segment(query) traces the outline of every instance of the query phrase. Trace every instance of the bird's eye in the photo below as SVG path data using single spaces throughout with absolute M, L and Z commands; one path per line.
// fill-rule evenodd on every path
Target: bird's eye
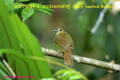
M 61 29 L 60 27 L 60 31 L 63 31 L 62 27 Z

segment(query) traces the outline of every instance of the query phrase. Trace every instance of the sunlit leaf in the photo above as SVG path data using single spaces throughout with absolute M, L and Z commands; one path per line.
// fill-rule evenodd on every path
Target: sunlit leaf
M 14 80 L 10 78 L 7 77 L 9 76 L 0 69 L 0 80 Z
M 33 9 L 37 9 L 35 10 L 45 13 L 49 15 L 52 15 L 53 11 L 52 9 L 48 8 L 44 8 L 44 5 L 36 3 L 31 3 L 27 5 L 35 8 Z
M 16 2 L 26 2 L 31 0 L 16 0 Z
M 30 17 L 34 14 L 34 9 L 32 8 L 24 8 L 22 11 L 22 15 L 23 21 L 24 21 Z
M 7 8 L 3 2 L 4 1 L 0 0 L 0 8 L 4 9 L 1 11 L 0 12 L 0 36 L 2 39 L 0 41 L 0 48 L 3 49 L 14 49 L 18 51 L 19 52 L 21 52 L 17 54 L 23 54 L 27 56 L 37 56 L 41 58 L 42 58 L 46 59 L 45 58 L 41 49 L 40 50 L 40 46 L 37 39 L 34 37 L 25 24 L 20 20 L 18 16 L 14 14 L 15 13 L 10 14 Z M 41 78 L 51 77 L 51 73 L 49 69 L 48 65 L 46 61 L 39 61 L 39 62 L 35 60 L 30 60 L 26 59 L 26 62 L 24 62 L 19 59 L 15 59 L 15 57 L 14 56 L 10 56 L 7 54 L 6 54 L 8 61 L 9 64 L 13 70 L 14 71 L 16 72 L 16 75 L 21 75 L 34 76 L 34 78 L 35 80 L 39 80 Z M 32 79 L 27 79 L 30 80 L 34 80 Z
M 57 80 L 54 78 L 42 78 L 44 79 L 39 79 L 42 80 Z
M 68 78 L 71 80 L 79 80 L 77 79 L 82 80 L 81 76 L 79 75 L 74 75 Z
M 65 69 L 64 69 L 57 71 L 55 74 L 55 75 L 58 79 L 69 80 L 87 80 L 87 78 L 81 74 L 71 70 Z
M 8 8 L 9 10 L 13 10 L 14 8 L 14 0 L 3 0 Z

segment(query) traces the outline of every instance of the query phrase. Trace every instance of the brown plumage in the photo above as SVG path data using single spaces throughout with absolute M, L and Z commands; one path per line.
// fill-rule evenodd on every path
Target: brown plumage
M 73 66 L 74 64 L 72 59 L 72 55 L 71 55 L 74 48 L 74 46 L 73 41 L 71 37 L 68 33 L 63 30 L 63 28 L 59 28 L 57 29 L 56 38 L 56 43 L 64 52 L 64 61 L 66 65 Z

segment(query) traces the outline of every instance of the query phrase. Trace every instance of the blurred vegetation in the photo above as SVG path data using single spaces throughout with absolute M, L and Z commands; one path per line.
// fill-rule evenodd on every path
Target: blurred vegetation
M 2 18 L 6 20 L 7 21 L 3 21 L 9 26 L 8 31 L 10 28 L 11 32 L 9 31 L 11 35 L 11 40 L 13 35 L 13 31 L 14 31 L 8 23 L 13 18 L 12 20 L 13 26 L 16 26 L 16 30 L 21 27 L 21 32 L 23 29 L 22 25 L 27 26 L 22 24 L 26 23 L 28 27 L 34 36 L 36 36 L 41 46 L 52 49 L 59 50 L 57 46 L 54 41 L 55 34 L 52 30 L 58 27 L 64 27 L 65 30 L 71 35 L 75 45 L 75 49 L 73 53 L 74 54 L 91 58 L 95 59 L 109 62 L 113 60 L 115 61 L 115 63 L 119 64 L 120 60 L 120 47 L 119 43 L 120 39 L 119 35 L 120 33 L 120 15 L 119 11 L 116 15 L 112 14 L 112 8 L 108 9 L 108 10 L 105 14 L 103 21 L 99 26 L 99 27 L 94 35 L 90 32 L 97 20 L 101 11 L 102 11 L 102 8 L 85 8 L 73 9 L 75 8 L 67 9 L 61 9 L 57 8 L 53 9 L 47 8 L 15 8 L 13 7 L 17 4 L 28 4 L 28 5 L 32 4 L 36 4 L 41 6 L 49 4 L 60 4 L 64 3 L 68 4 L 85 5 L 99 5 L 104 4 L 105 6 L 108 1 L 109 0 L 101 0 L 103 1 L 97 0 L 76 0 L 72 1 L 68 0 L 35 0 L 37 1 L 31 0 L 4 0 L 9 10 L 9 14 L 5 14 L 3 13 L 5 12 L 0 10 L 0 13 L 4 14 L 4 17 Z M 98 68 L 91 66 L 80 64 L 75 63 L 75 66 L 72 68 L 80 72 L 85 75 L 88 79 L 89 80 L 120 80 L 120 74 L 119 72 L 115 73 L 110 73 L 106 70 Z M 67 74 L 69 71 L 65 69 L 61 75 L 61 73 L 58 75 L 57 71 L 59 72 L 59 71 L 63 70 L 63 67 L 55 65 L 49 63 L 49 66 L 51 70 L 52 74 L 56 73 L 57 75 L 54 75 L 53 76 L 55 77 L 50 79 L 51 74 L 50 73 L 49 79 L 44 78 L 41 80 L 54 80 L 54 78 L 58 79 L 61 80 L 80 80 L 81 76 L 76 74 L 74 78 L 74 79 L 69 78 L 69 77 L 72 73 Z M 0 49 L 9 48 L 12 49 L 8 46 L 10 45 L 7 38 L 6 37 L 2 37 L 0 41 Z M 33 41 L 31 40 L 35 38 L 28 38 L 29 36 L 23 34 L 22 33 L 21 40 L 27 38 L 29 39 L 25 42 L 23 40 L 23 44 L 27 47 L 30 47 L 29 43 L 30 44 L 33 45 L 34 39 Z M 16 18 L 14 14 L 10 19 L 7 15 L 14 13 L 18 14 L 19 17 L 24 23 L 17 19 L 19 23 L 19 24 L 16 21 L 15 22 Z M 16 40 L 16 37 L 14 37 L 13 44 L 14 45 L 15 43 L 17 47 L 21 54 L 21 47 L 17 46 L 19 45 L 19 39 Z M 49 58 L 64 64 L 63 60 L 51 57 L 49 57 Z M 1 69 L 2 64 L 0 67 L 0 73 L 4 75 L 6 75 L 7 74 L 3 71 L 4 65 Z M 21 34 L 20 32 L 16 33 L 16 36 L 20 36 Z M 0 37 L 4 35 L 4 33 L 0 32 Z M 31 63 L 29 64 L 33 66 L 34 66 L 35 62 Z M 3 8 L 3 11 L 5 7 L 0 5 L 0 8 Z M 2 43 L 6 43 L 3 45 L 7 45 L 7 47 L 2 45 Z M 33 55 L 29 55 L 26 51 L 26 55 L 32 56 Z M 28 40 L 29 44 L 25 45 Z M 3 25 L 0 25 L 0 28 L 2 28 Z M 33 53 L 32 52 L 28 50 L 29 53 Z M 20 61 L 21 64 L 25 64 L 24 63 Z M 19 26 L 19 28 L 17 27 L 17 23 Z M 0 24 L 2 24 L 1 20 L 0 22 Z M 62 75 L 63 74 L 67 75 L 66 76 Z M 0 14 L 0 19 L 1 19 L 1 15 Z M 40 54 L 42 55 L 41 51 Z M 28 34 L 30 34 L 29 31 Z M 25 37 L 23 38 L 22 37 L 23 36 Z M 43 75 L 47 76 L 44 74 L 43 74 Z M 1 42 L 4 41 L 6 42 Z M 12 48 L 15 49 L 17 48 Z M 34 51 L 33 54 L 35 53 Z M 46 62 L 45 63 L 47 66 Z M 49 67 L 48 70 L 49 72 Z M 43 72 L 45 71 L 40 71 Z

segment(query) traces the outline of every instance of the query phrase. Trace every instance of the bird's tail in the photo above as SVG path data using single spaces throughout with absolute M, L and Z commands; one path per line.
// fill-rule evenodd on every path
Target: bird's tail
M 72 58 L 71 50 L 68 50 L 64 52 L 64 62 L 66 65 L 73 66 L 74 64 Z

